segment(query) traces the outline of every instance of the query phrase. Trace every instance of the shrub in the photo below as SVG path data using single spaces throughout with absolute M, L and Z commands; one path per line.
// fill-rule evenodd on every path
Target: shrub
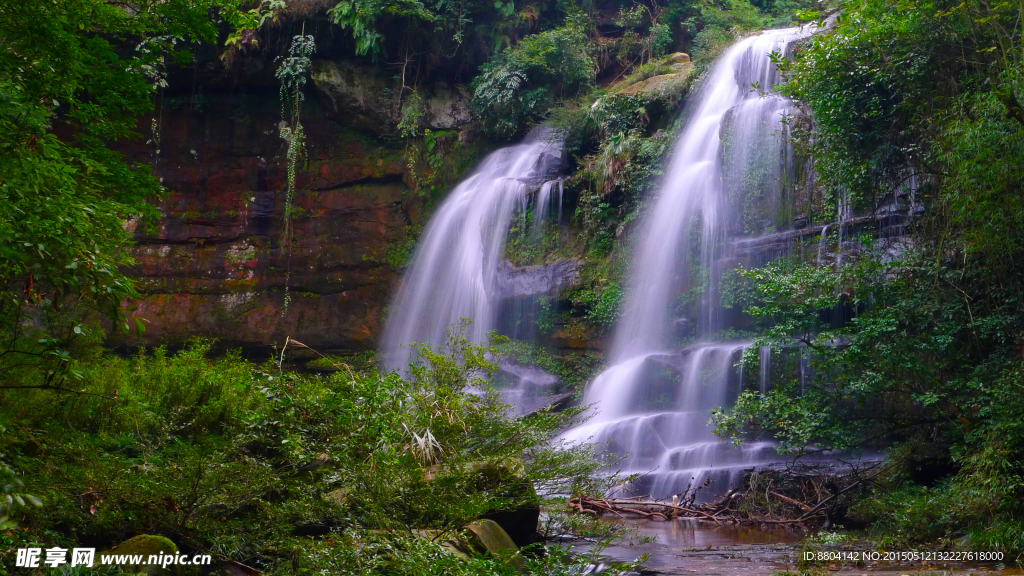
M 294 573 L 297 567 L 367 567 L 368 574 L 501 574 L 492 560 L 457 564 L 438 544 L 414 539 L 410 529 L 430 529 L 454 535 L 469 521 L 489 512 L 539 504 L 531 482 L 543 493 L 601 491 L 603 485 L 593 474 L 597 465 L 589 448 L 550 444 L 551 435 L 574 418 L 575 411 L 513 420 L 486 383 L 494 368 L 489 350 L 469 344 L 459 331 L 443 350 L 424 347 L 406 379 L 394 374 L 355 371 L 341 364 L 334 373 L 313 375 L 284 372 L 273 362 L 258 366 L 232 354 L 208 360 L 209 342 L 197 341 L 175 355 L 161 349 L 127 358 L 106 357 L 72 365 L 81 378 L 74 386 L 90 394 L 54 396 L 52 391 L 1 391 L 0 420 L 8 429 L 0 437 L 0 451 L 25 484 L 24 492 L 40 496 L 46 506 L 17 511 L 25 533 L 51 544 L 86 544 L 103 548 L 139 533 L 166 535 L 181 548 L 257 566 L 271 573 Z M 306 533 L 327 536 L 311 547 Z M 394 558 L 409 560 L 398 568 Z
M 595 77 L 595 63 L 590 54 L 590 42 L 581 26 L 571 23 L 563 27 L 528 36 L 518 44 L 499 53 L 481 67 L 480 74 L 473 82 L 473 101 L 489 131 L 497 135 L 510 137 L 522 131 L 528 121 L 537 118 L 556 102 L 576 95 L 583 89 L 592 85 Z

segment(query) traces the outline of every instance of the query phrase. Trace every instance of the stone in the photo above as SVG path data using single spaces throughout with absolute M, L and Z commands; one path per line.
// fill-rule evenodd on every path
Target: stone
M 691 62 L 690 56 L 688 54 L 680 52 L 676 52 L 668 56 L 668 60 L 675 63 L 687 63 Z
M 516 506 L 502 509 L 492 509 L 481 515 L 481 519 L 497 523 L 517 546 L 525 546 L 536 541 L 540 512 L 540 500 L 532 483 L 511 465 L 491 462 L 477 462 L 462 470 L 476 475 L 475 483 L 477 490 L 503 498 L 511 498 L 521 503 Z M 424 480 L 430 482 L 445 470 L 442 466 L 436 465 L 425 469 Z
M 351 504 L 348 499 L 350 492 L 348 488 L 343 487 L 331 491 L 325 494 L 324 498 L 328 501 L 342 507 L 347 507 Z
M 545 404 L 521 416 L 521 418 L 526 418 L 544 411 L 557 412 L 562 410 L 570 404 L 574 398 L 574 392 L 568 392 L 550 397 L 545 403 Z
M 475 552 L 468 542 L 458 538 L 442 538 L 447 532 L 442 530 L 432 529 L 413 529 L 412 533 L 416 538 L 436 542 L 448 551 L 463 559 L 469 559 L 471 553 Z
M 549 264 L 525 266 L 515 266 L 508 262 L 503 260 L 498 267 L 496 279 L 498 298 L 510 298 L 546 295 L 556 295 L 561 292 L 570 290 L 580 285 L 580 271 L 583 266 L 583 261 L 576 259 L 563 259 Z
M 537 542 L 537 529 L 539 521 L 540 511 L 540 506 L 527 504 L 512 509 L 495 511 L 485 514 L 483 519 L 497 523 L 516 545 L 524 546 Z
M 470 545 L 477 551 L 488 553 L 497 557 L 508 558 L 509 564 L 520 571 L 525 569 L 525 561 L 518 553 L 519 549 L 503 528 L 495 521 L 488 519 L 484 519 L 473 522 L 468 527 Z
M 377 69 L 358 65 L 345 61 L 323 60 L 313 60 L 311 78 L 322 99 L 334 117 L 351 126 L 380 134 L 384 134 L 396 120 L 397 110 L 383 95 L 389 92 L 388 79 Z
M 439 83 L 430 87 L 425 100 L 423 122 L 425 127 L 435 130 L 457 130 L 473 121 L 473 115 L 470 108 L 470 95 L 468 90 L 462 85 L 453 86 L 443 83 Z
M 481 516 L 485 519 L 498 523 L 516 545 L 524 546 L 535 542 L 540 513 L 540 500 L 531 482 L 516 470 L 508 465 L 486 462 L 477 465 L 474 471 L 478 474 L 476 485 L 479 490 L 484 491 L 519 500 L 521 504 L 513 508 L 491 510 Z
M 400 119 L 400 111 L 397 100 L 383 96 L 390 93 L 397 94 L 401 86 L 375 68 L 358 65 L 348 61 L 314 60 L 311 77 L 321 99 L 334 118 L 350 126 L 383 136 L 396 127 Z M 423 98 L 421 127 L 436 130 L 459 130 L 474 120 L 470 105 L 471 96 L 467 86 L 440 82 L 421 89 L 420 94 Z
M 131 538 L 113 547 L 109 550 L 100 553 L 100 557 L 112 555 L 139 555 L 143 557 L 144 561 L 148 561 L 150 556 L 173 555 L 177 554 L 178 549 L 174 542 L 164 536 L 149 535 L 143 534 Z M 150 565 L 145 564 L 132 567 L 140 573 L 152 576 L 171 574 L 173 569 L 169 566 L 165 568 L 159 565 Z
M 375 349 L 396 275 L 386 258 L 393 246 L 403 246 L 423 218 L 423 199 L 404 184 L 407 163 L 403 150 L 390 147 L 333 121 L 317 98 L 310 98 L 303 108 L 307 153 L 298 169 L 292 214 L 293 245 L 290 254 L 282 248 L 286 168 L 281 139 L 276 128 L 281 114 L 276 100 L 252 98 L 243 109 L 227 95 L 210 95 L 202 112 L 183 107 L 163 109 L 162 153 L 153 170 L 168 191 L 156 204 L 160 217 L 135 230 L 134 264 L 127 272 L 136 280 L 140 296 L 125 307 L 146 323 L 144 334 L 113 332 L 111 346 L 180 345 L 195 336 L 217 339 L 217 349 L 242 348 L 255 359 L 269 353 L 274 342 L 280 348 L 289 336 L 318 351 Z M 123 151 L 131 160 L 149 162 L 151 153 L 142 144 L 126 143 Z M 285 282 L 289 283 L 289 303 L 285 314 Z M 289 347 L 288 360 L 301 351 Z M 195 160 L 189 151 L 197 150 L 201 161 Z M 246 121 L 234 118 L 244 112 Z
M 673 64 L 681 68 L 672 73 L 653 76 L 620 89 L 620 94 L 633 95 L 644 94 L 654 98 L 669 98 L 684 91 L 688 85 L 690 76 L 694 69 L 693 64 Z

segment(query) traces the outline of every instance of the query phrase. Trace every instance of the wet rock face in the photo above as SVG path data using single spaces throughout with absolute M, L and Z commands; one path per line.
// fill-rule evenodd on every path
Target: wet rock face
M 137 230 L 136 265 L 131 272 L 143 297 L 129 304 L 128 311 L 147 321 L 141 344 L 181 341 L 193 336 L 214 337 L 229 345 L 282 345 L 287 335 L 317 349 L 364 349 L 374 347 L 394 279 L 394 270 L 382 261 L 390 246 L 404 239 L 410 226 L 422 221 L 422 200 L 405 185 L 405 162 L 402 151 L 386 147 L 329 119 L 324 109 L 309 101 L 303 110 L 307 158 L 299 167 L 294 200 L 290 249 L 284 235 L 285 183 L 285 143 L 278 135 L 279 110 L 275 92 L 242 98 L 227 95 L 207 97 L 201 111 L 187 105 L 161 112 L 160 155 L 138 143 L 127 153 L 150 163 L 168 191 L 158 205 L 161 215 L 159 222 L 141 223 Z
M 565 259 L 550 264 L 527 266 L 515 266 L 504 260 L 498 267 L 497 281 L 499 298 L 515 298 L 545 295 L 554 295 L 564 290 L 573 288 L 579 285 L 580 279 L 579 273 L 583 263 L 579 260 L 573 259 Z
M 383 135 L 394 128 L 400 120 L 401 104 L 396 97 L 390 98 L 385 95 L 400 93 L 402 86 L 379 70 L 345 61 L 317 60 L 313 63 L 312 80 L 319 96 L 333 118 L 349 126 Z M 471 122 L 470 95 L 465 86 L 444 84 L 439 82 L 423 88 L 422 126 L 437 130 L 457 129 Z
M 316 60 L 313 64 L 312 80 L 329 111 L 336 116 L 345 116 L 342 120 L 355 126 L 377 132 L 396 121 L 398 114 L 397 107 L 390 104 L 384 96 L 388 91 L 389 84 L 384 75 L 375 69 L 362 67 L 343 61 Z

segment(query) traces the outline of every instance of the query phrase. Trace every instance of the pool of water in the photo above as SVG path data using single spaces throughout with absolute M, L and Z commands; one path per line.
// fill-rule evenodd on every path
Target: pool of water
M 801 533 L 782 529 L 765 531 L 750 527 L 731 524 L 718 525 L 709 522 L 681 518 L 664 521 L 637 519 L 628 519 L 616 521 L 632 528 L 630 534 L 599 552 L 598 571 L 601 564 L 633 561 L 647 553 L 648 559 L 643 568 L 645 573 L 669 574 L 714 574 L 709 568 L 737 564 L 756 573 L 770 574 L 773 570 L 783 567 L 796 552 L 798 542 L 804 537 Z M 575 549 L 580 552 L 593 552 L 593 545 L 576 545 Z
M 599 574 L 608 564 L 634 561 L 644 553 L 649 556 L 641 571 L 645 575 L 672 576 L 771 576 L 778 571 L 798 571 L 796 564 L 806 533 L 782 528 L 765 530 L 752 527 L 679 518 L 663 521 L 630 518 L 616 521 L 633 528 L 630 534 L 600 552 L 589 574 Z M 960 575 L 997 576 L 1022 575 L 1020 568 L 996 563 L 962 563 L 940 564 L 879 562 L 858 565 L 840 564 L 829 566 L 829 571 L 836 576 L 859 576 L 872 573 L 891 574 L 932 575 L 945 572 Z M 593 545 L 575 544 L 574 549 L 580 553 L 594 552 Z M 869 545 L 851 543 L 850 549 L 871 549 Z

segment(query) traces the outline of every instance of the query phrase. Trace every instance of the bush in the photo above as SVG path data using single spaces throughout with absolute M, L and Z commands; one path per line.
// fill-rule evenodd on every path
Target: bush
M 473 82 L 473 101 L 489 131 L 504 137 L 511 137 L 521 132 L 529 120 L 535 120 L 555 103 L 578 94 L 593 83 L 596 70 L 595 63 L 590 54 L 591 44 L 582 26 L 571 23 L 563 27 L 528 36 L 518 44 L 499 53 L 481 67 L 480 74 Z
M 489 350 L 469 344 L 459 333 L 449 340 L 445 353 L 425 346 L 407 378 L 378 372 L 358 373 L 347 367 L 323 376 L 283 372 L 273 361 L 259 367 L 232 354 L 208 361 L 209 343 L 197 341 L 176 355 L 161 349 L 127 358 L 105 357 L 98 361 L 74 362 L 73 370 L 81 375 L 74 388 L 88 392 L 54 397 L 50 391 L 2 391 L 0 421 L 8 428 L 0 439 L 0 450 L 25 483 L 24 492 L 40 496 L 43 508 L 18 510 L 26 534 L 52 545 L 73 544 L 107 547 L 140 532 L 170 537 L 183 551 L 213 554 L 216 560 L 235 560 L 274 573 L 293 573 L 297 569 L 366 569 L 368 574 L 504 574 L 493 560 L 459 562 L 438 544 L 414 539 L 409 529 L 428 529 L 455 536 L 468 522 L 487 513 L 539 504 L 536 492 L 522 488 L 532 482 L 542 493 L 602 490 L 593 473 L 597 465 L 589 449 L 549 444 L 551 435 L 574 418 L 573 411 L 512 420 L 485 383 L 495 367 L 488 359 Z M 505 470 L 496 481 L 485 470 Z M 310 546 L 307 535 L 326 536 Z

